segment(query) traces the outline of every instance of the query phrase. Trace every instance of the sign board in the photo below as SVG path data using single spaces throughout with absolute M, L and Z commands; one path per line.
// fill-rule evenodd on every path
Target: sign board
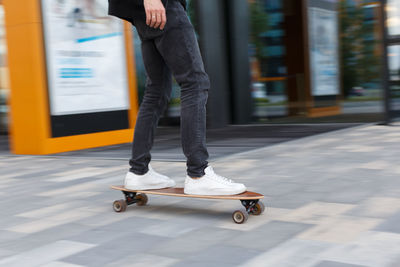
M 339 62 L 338 31 L 338 18 L 335 0 L 308 0 L 308 21 L 310 65 L 311 85 L 311 92 L 313 96 L 331 96 L 340 94 L 339 75 Z
M 108 0 L 41 0 L 48 83 L 50 115 L 52 116 L 53 136 L 60 136 L 83 133 L 94 131 L 110 130 L 107 124 L 106 129 L 100 125 L 92 125 L 102 119 L 98 116 L 107 118 L 103 123 L 114 123 L 113 116 L 124 117 L 120 112 L 126 115 L 130 107 L 129 102 L 125 43 L 123 32 L 123 24 L 121 20 L 107 15 Z M 114 128 L 119 129 L 130 127 L 126 121 L 121 121 Z M 84 125 L 93 124 L 85 130 Z M 111 111 L 118 111 L 113 113 L 105 113 Z

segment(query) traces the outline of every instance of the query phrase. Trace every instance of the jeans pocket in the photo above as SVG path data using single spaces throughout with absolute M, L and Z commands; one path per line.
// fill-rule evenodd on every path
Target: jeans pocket
M 156 29 L 147 25 L 146 23 L 145 25 L 145 38 L 152 39 L 153 39 L 163 34 L 164 32 L 164 30 L 160 30 L 159 28 Z

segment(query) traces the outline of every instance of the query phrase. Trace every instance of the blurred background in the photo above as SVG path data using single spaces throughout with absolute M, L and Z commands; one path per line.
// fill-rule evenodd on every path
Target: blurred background
M 274 0 L 223 1 L 207 0 L 188 0 L 188 13 L 196 31 L 202 53 L 212 84 L 208 106 L 208 127 L 212 129 L 232 125 L 276 123 L 339 123 L 386 122 L 399 116 L 400 112 L 400 0 L 377 1 L 369 0 L 326 0 L 322 1 Z M 75 1 L 53 0 L 60 11 L 63 7 L 70 27 L 77 34 L 83 29 L 71 19 L 85 23 L 117 23 L 112 18 L 105 22 L 107 1 L 84 1 L 74 6 Z M 9 132 L 9 98 L 11 90 L 18 90 L 9 83 L 7 56 L 7 37 L 5 22 L 6 13 L 0 0 L 0 132 L 5 137 Z M 140 39 L 132 26 L 135 66 L 135 91 L 140 103 L 145 87 L 145 75 L 140 47 Z M 160 123 L 164 126 L 175 126 L 179 124 L 180 104 L 180 87 L 175 82 L 170 104 Z M 46 31 L 51 30 L 46 19 L 43 26 Z M 51 3 L 51 1 L 43 1 L 42 7 Z M 383 11 L 381 7 L 387 1 L 387 8 Z M 122 54 L 121 63 L 125 60 Z
M 327 1 L 319 6 L 323 1 L 296 1 L 284 0 L 254 1 L 229 1 L 225 4 L 220 1 L 202 1 L 190 0 L 189 5 L 189 13 L 196 30 L 205 60 L 213 82 L 209 106 L 211 125 L 216 127 L 225 123 L 260 123 L 347 122 L 373 122 L 383 120 L 385 111 L 384 89 L 382 83 L 383 32 L 381 25 L 380 1 L 351 0 Z M 399 111 L 399 99 L 400 45 L 389 45 L 388 50 L 391 86 L 390 90 L 392 111 Z M 399 1 L 393 0 L 388 3 L 389 18 L 388 23 L 390 35 L 400 34 L 399 9 Z M 173 96 L 166 118 L 170 124 L 179 114 L 179 88 L 175 84 Z M 136 37 L 136 59 L 138 75 L 139 96 L 142 96 L 144 88 L 144 73 L 140 52 L 140 43 Z M 332 107 L 331 111 L 327 112 L 320 107 Z M 309 12 L 307 19 L 304 12 L 306 8 Z M 208 14 L 217 14 L 213 19 Z
M 152 197 L 149 206 L 127 208 L 127 212 L 116 214 L 112 211 L 112 201 L 121 197 L 120 192 L 108 189 L 110 184 L 121 184 L 129 166 L 133 126 L 145 88 L 145 77 L 139 38 L 132 24 L 107 15 L 108 0 L 0 0 L 0 266 L 203 266 L 400 267 L 400 130 L 400 6 L 400 0 L 188 0 L 188 13 L 193 24 L 211 84 L 207 106 L 207 143 L 211 165 L 222 175 L 244 183 L 250 190 L 264 194 L 268 212 L 261 216 L 252 216 L 245 225 L 234 224 L 230 219 L 239 202 Z M 152 152 L 152 167 L 174 179 L 182 187 L 186 174 L 186 160 L 182 152 L 179 129 L 180 89 L 174 81 L 171 101 L 160 122 Z

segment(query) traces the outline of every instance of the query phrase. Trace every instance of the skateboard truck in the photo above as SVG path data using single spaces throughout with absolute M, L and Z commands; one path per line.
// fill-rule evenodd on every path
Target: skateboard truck
M 138 206 L 143 206 L 147 204 L 148 200 L 148 198 L 146 194 L 127 191 L 122 191 L 125 197 L 125 201 L 124 199 L 114 201 L 113 205 L 113 209 L 117 212 L 121 212 L 125 211 L 128 205 L 136 204 Z
M 253 212 L 258 208 L 254 207 L 258 204 L 259 200 L 257 199 L 255 200 L 241 200 L 242 205 L 244 206 L 246 210 L 249 214 L 253 214 Z
M 245 222 L 249 217 L 249 215 L 259 215 L 264 212 L 265 208 L 264 204 L 258 199 L 253 199 L 255 200 L 240 200 L 244 208 L 242 208 L 233 212 L 232 217 L 233 221 L 238 224 L 241 224 Z
M 131 205 L 139 201 L 136 199 L 135 198 L 137 194 L 136 192 L 132 192 L 122 191 L 125 197 L 125 200 L 127 205 Z

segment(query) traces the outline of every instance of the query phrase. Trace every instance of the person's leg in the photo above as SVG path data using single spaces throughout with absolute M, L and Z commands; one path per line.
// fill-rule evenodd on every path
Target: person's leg
M 166 109 L 170 97 L 172 85 L 172 79 L 170 71 L 156 47 L 153 40 L 147 40 L 143 38 L 141 46 L 143 59 L 147 76 L 144 97 L 140 107 L 136 123 L 132 148 L 132 155 L 129 161 L 131 172 L 141 175 L 148 171 L 148 165 L 151 159 L 150 151 L 153 145 L 154 135 L 160 117 Z
M 188 194 L 209 195 L 222 195 L 239 194 L 245 191 L 246 187 L 242 184 L 236 183 L 231 180 L 216 174 L 207 162 L 208 154 L 205 141 L 206 127 L 206 105 L 210 83 L 208 76 L 205 72 L 194 30 L 180 2 L 173 0 L 169 0 L 167 8 L 167 23 L 164 30 L 150 28 L 142 21 L 138 21 L 140 31 L 138 31 L 141 38 L 153 39 L 156 47 L 166 64 L 172 72 L 181 88 L 181 124 L 182 144 L 184 153 L 187 158 L 187 171 L 188 175 L 185 180 L 184 193 Z M 132 179 L 128 178 L 126 184 L 127 188 L 159 188 L 176 186 L 172 179 L 161 179 L 156 175 L 151 175 L 151 170 L 142 177 L 131 172 L 127 172 Z M 202 179 L 191 179 L 194 177 Z
M 205 71 L 194 29 L 187 16 L 186 12 L 181 4 L 177 1 L 169 1 L 167 9 L 167 25 L 163 34 L 158 36 L 154 39 L 157 48 L 167 64 L 181 88 L 181 135 L 183 151 L 187 159 L 187 174 L 191 177 L 200 177 L 204 175 L 204 170 L 208 164 L 207 160 L 209 155 L 206 146 L 206 105 L 210 83 L 209 78 Z

